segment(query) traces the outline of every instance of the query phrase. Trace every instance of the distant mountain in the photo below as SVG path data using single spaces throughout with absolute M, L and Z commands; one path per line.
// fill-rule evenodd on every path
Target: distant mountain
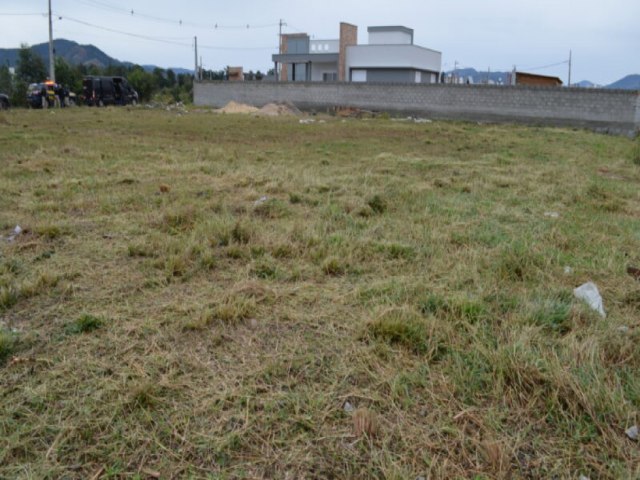
M 604 88 L 613 89 L 640 90 L 640 74 L 633 74 L 625 77 L 607 86 Z
M 130 66 L 134 63 L 121 61 L 111 57 L 98 48 L 93 45 L 81 45 L 75 42 L 64 39 L 56 39 L 54 42 L 55 55 L 63 59 L 68 63 L 74 65 L 94 65 L 103 68 L 109 66 Z M 0 49 L 0 65 L 7 65 L 15 67 L 18 60 L 19 49 Z M 48 42 L 31 46 L 31 50 L 43 58 L 47 65 L 49 60 Z M 172 68 L 176 74 L 193 74 L 193 70 L 178 68 Z M 154 65 L 147 65 L 143 67 L 148 71 L 152 71 L 157 67 Z
M 193 75 L 194 70 L 187 69 L 176 67 L 170 67 L 165 70 L 171 70 L 177 75 L 186 74 L 190 75 Z M 142 65 L 142 67 L 145 71 L 149 72 L 153 72 L 156 68 L 162 68 L 155 65 Z
M 584 80 L 579 82 L 571 84 L 572 87 L 587 88 L 595 88 L 600 87 L 588 80 Z
M 93 45 L 81 45 L 75 42 L 63 39 L 56 39 L 54 42 L 55 55 L 62 58 L 70 64 L 75 65 L 95 65 L 99 67 L 126 65 L 125 63 L 111 57 Z M 16 67 L 19 49 L 0 49 L 0 64 L 8 64 Z M 31 50 L 43 58 L 47 65 L 49 60 L 48 42 L 31 46 Z

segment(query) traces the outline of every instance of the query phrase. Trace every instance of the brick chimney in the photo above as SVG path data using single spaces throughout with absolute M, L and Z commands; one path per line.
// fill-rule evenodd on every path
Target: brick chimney
M 346 70 L 346 61 L 347 47 L 357 45 L 358 27 L 347 23 L 341 22 L 340 27 L 339 55 L 338 64 L 338 81 L 343 82 L 348 81 L 348 73 Z

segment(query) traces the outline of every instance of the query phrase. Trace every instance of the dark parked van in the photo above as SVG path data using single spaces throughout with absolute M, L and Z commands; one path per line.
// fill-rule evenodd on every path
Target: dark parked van
M 130 86 L 125 78 L 121 77 L 102 77 L 93 76 L 89 77 L 85 77 L 83 81 L 83 94 L 84 102 L 89 106 L 121 105 L 125 105 L 129 104 L 136 105 L 138 101 L 138 93 Z

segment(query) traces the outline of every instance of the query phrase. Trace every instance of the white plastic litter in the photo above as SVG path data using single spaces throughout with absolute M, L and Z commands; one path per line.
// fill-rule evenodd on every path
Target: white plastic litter
M 316 123 L 316 120 L 314 119 L 300 119 L 299 122 L 301 124 L 311 124 Z
M 597 311 L 603 318 L 606 318 L 606 314 L 604 310 L 603 304 L 603 300 L 596 285 L 592 282 L 588 282 L 579 287 L 574 290 L 574 296 L 579 299 L 585 301 L 592 309 Z
M 352 413 L 355 409 L 353 405 L 349 402 L 345 402 L 343 408 L 346 413 Z
M 261 197 L 261 198 L 254 202 L 254 205 L 257 206 L 264 203 L 268 201 L 268 197 L 266 196 Z
M 590 480 L 590 478 L 584 475 L 580 475 L 579 480 Z
M 635 425 L 626 430 L 625 433 L 629 439 L 634 440 L 638 440 L 639 436 L 639 429 L 637 425 Z
M 7 237 L 6 236 L 6 241 L 11 242 L 13 242 L 17 236 L 21 234 L 23 231 L 23 229 L 18 225 L 17 224 L 12 233 L 12 234 Z M 3 238 L 1 237 L 0 237 L 1 240 Z
M 558 212 L 550 211 L 549 212 L 545 212 L 544 215 L 545 217 L 554 218 L 559 218 L 560 216 L 560 214 Z
M 566 266 L 565 265 L 564 270 L 565 275 L 571 275 L 573 272 L 574 271 L 572 267 Z

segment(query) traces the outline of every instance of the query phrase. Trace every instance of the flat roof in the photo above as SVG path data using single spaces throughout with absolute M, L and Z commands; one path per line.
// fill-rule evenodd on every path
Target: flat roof
M 406 33 L 413 36 L 414 30 L 410 28 L 403 26 L 372 26 L 367 28 L 369 33 L 376 32 L 399 32 Z

